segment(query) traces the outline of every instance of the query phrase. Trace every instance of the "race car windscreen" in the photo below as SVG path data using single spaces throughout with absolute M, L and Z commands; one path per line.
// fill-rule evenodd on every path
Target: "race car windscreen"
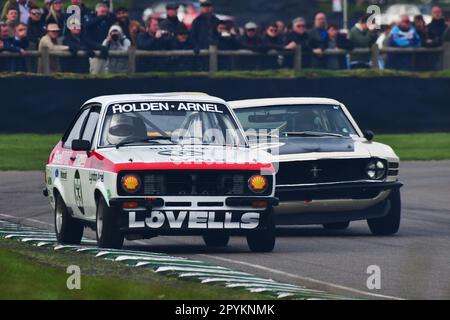
M 348 119 L 340 106 L 320 105 L 288 105 L 286 106 L 271 106 L 252 108 L 246 108 L 236 109 L 235 111 L 245 131 L 252 130 L 260 130 L 264 129 L 269 131 L 278 130 L 280 135 L 287 133 L 294 133 L 311 132 L 327 134 L 335 134 L 344 136 L 357 135 L 356 131 Z
M 177 144 L 204 145 L 237 146 L 245 146 L 246 142 L 242 133 L 231 114 L 228 107 L 222 104 L 203 102 L 160 101 L 156 102 L 140 102 L 118 103 L 108 106 L 102 129 L 102 133 L 99 145 L 105 147 L 127 144 L 133 145 L 160 144 L 170 145 Z

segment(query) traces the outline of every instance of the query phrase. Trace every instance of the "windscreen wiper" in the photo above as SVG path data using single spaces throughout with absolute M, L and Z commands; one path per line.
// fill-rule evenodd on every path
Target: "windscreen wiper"
M 343 135 L 335 133 L 318 132 L 312 131 L 303 131 L 299 132 L 284 132 L 285 137 L 292 136 L 311 137 L 320 137 L 327 136 L 340 137 L 344 137 Z
M 116 149 L 118 149 L 123 146 L 130 144 L 145 142 L 149 142 L 149 143 L 153 142 L 157 142 L 160 140 L 171 140 L 171 137 L 169 136 L 158 136 L 154 137 L 147 137 L 140 139 L 133 139 L 127 140 L 127 139 L 116 144 Z

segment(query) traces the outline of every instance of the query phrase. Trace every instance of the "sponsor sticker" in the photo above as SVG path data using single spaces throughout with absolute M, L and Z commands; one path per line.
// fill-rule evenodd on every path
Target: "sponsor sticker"
M 78 208 L 82 214 L 84 214 L 84 210 L 83 197 L 81 179 L 80 174 L 78 170 L 75 172 L 74 181 L 74 191 L 75 201 Z
M 206 112 L 223 113 L 223 112 L 218 104 L 210 103 L 186 102 L 181 102 L 139 102 L 131 103 L 115 104 L 111 106 L 112 113 L 116 114 L 138 112 L 146 112 L 150 111 L 154 112 L 163 111 L 180 111 L 187 112 L 191 111 L 200 112 Z
M 61 170 L 60 177 L 61 180 L 67 180 L 67 171 L 65 170 Z
M 90 184 L 96 183 L 98 181 L 104 182 L 104 174 L 103 172 L 99 172 L 93 171 L 95 172 L 89 172 L 89 180 Z
M 129 211 L 129 228 L 143 228 L 158 229 L 162 228 L 169 229 L 181 229 L 185 228 L 190 229 L 256 229 L 260 223 L 260 212 L 227 212 L 205 211 L 161 211 L 155 210 L 146 215 L 138 211 Z

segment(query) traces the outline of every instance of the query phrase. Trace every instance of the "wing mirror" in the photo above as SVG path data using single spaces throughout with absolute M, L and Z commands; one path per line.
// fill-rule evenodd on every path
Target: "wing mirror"
M 374 138 L 374 132 L 370 130 L 365 130 L 363 133 L 365 138 L 369 141 L 372 141 Z
M 77 140 L 73 140 L 72 143 L 72 150 L 77 151 L 85 151 L 89 154 L 90 151 L 92 146 L 90 141 L 86 140 L 82 140 L 81 139 Z

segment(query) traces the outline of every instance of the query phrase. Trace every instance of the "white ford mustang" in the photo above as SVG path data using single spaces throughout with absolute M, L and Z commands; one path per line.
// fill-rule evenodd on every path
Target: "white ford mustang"
M 312 98 L 273 98 L 235 101 L 229 102 L 250 138 L 259 130 L 259 140 L 263 129 L 272 142 L 264 144 L 259 143 L 256 147 L 267 149 L 272 153 L 276 173 L 276 195 L 281 203 L 275 210 L 276 225 L 288 224 L 293 225 L 320 224 L 329 229 L 347 229 L 351 220 L 367 220 L 371 232 L 378 235 L 396 234 L 400 226 L 401 210 L 400 188 L 403 184 L 398 181 L 399 171 L 399 159 L 391 147 L 373 141 L 373 133 L 369 131 L 362 132 L 344 105 L 332 99 Z
M 249 247 L 254 251 L 271 251 L 275 243 L 275 228 L 272 211 L 278 200 L 274 196 L 275 173 L 269 154 L 251 150 L 235 115 L 223 100 L 202 94 L 165 93 L 160 94 L 122 95 L 98 97 L 85 103 L 61 140 L 51 153 L 46 168 L 47 185 L 44 194 L 48 196 L 55 211 L 55 230 L 59 242 L 74 244 L 80 243 L 85 225 L 96 230 L 99 247 L 121 248 L 125 239 L 150 238 L 159 235 L 202 235 L 208 246 L 227 246 L 230 235 L 239 234 L 247 236 Z

